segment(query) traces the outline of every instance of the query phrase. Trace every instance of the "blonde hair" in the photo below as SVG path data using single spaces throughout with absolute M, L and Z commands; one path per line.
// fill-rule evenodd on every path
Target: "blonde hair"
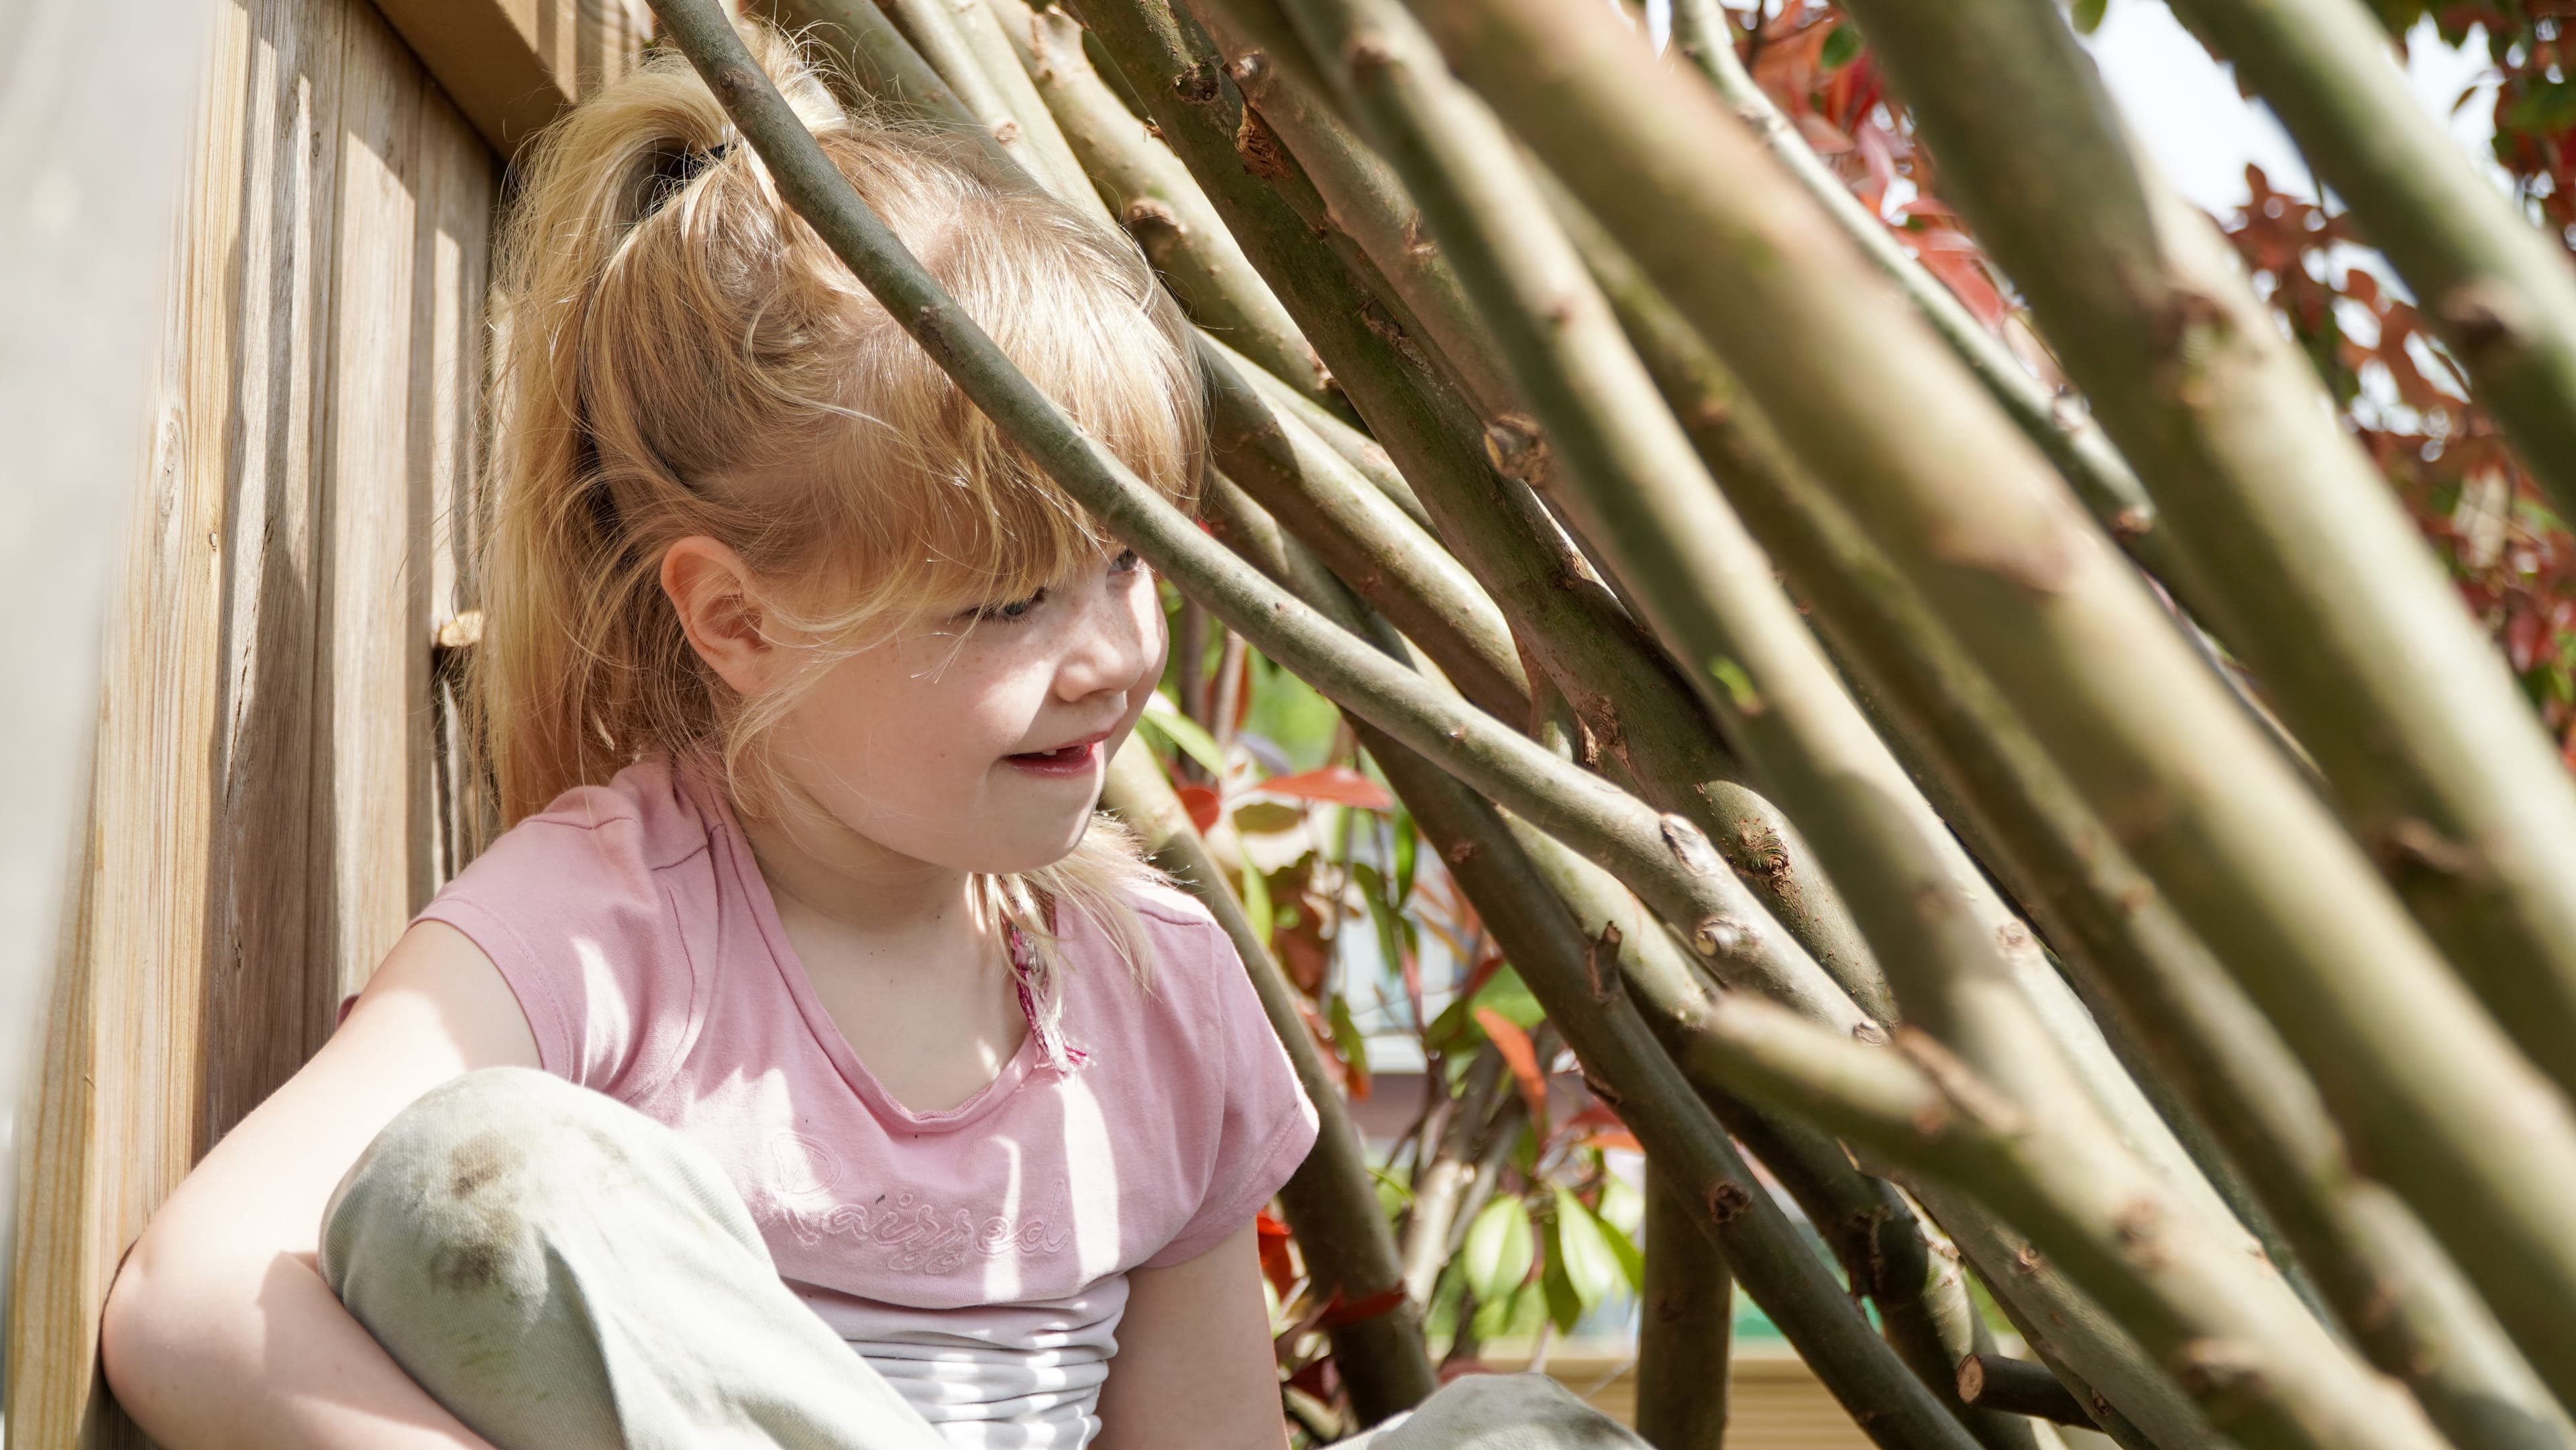
M 474 691 L 506 823 L 647 756 L 719 755 L 726 792 L 748 814 L 800 807 L 759 747 L 797 691 L 744 701 L 697 658 L 658 582 L 660 560 L 672 541 L 699 534 L 731 546 L 764 583 L 764 609 L 816 645 L 813 671 L 914 623 L 940 600 L 1023 597 L 1112 546 L 1107 534 L 953 386 L 782 199 L 764 167 L 683 57 L 665 52 L 571 110 L 536 141 L 498 249 L 500 325 L 491 395 L 496 489 L 482 567 L 486 623 Z M 960 137 L 853 113 L 793 41 L 754 22 L 744 40 L 859 194 L 1026 373 L 1154 488 L 1192 507 L 1205 457 L 1203 404 L 1185 322 L 1132 242 L 986 162 Z M 1078 909 L 1103 927 L 1141 976 L 1150 965 L 1128 892 L 1158 877 L 1117 822 L 1097 815 L 1071 856 L 1017 877 L 977 877 L 977 905 L 1031 935 L 1044 976 L 1057 967 L 1049 910 Z

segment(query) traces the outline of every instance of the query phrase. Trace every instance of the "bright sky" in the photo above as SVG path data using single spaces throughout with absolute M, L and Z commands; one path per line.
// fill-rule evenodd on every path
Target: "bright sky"
M 2222 217 L 2242 206 L 2247 196 L 2243 172 L 2248 161 L 2260 164 L 2276 189 L 2314 196 L 2314 185 L 2290 140 L 2266 109 L 2240 97 L 2229 69 L 2218 64 L 2179 24 L 2161 0 L 2110 0 L 2106 18 L 2089 42 L 2108 84 L 2162 169 L 2188 199 Z M 2486 67 L 2482 35 L 2458 51 L 2444 46 L 2427 21 L 2410 36 L 2408 72 L 2418 99 L 2433 114 L 2443 116 L 2469 153 L 2484 159 L 2491 136 L 2492 87 L 2455 112 L 2452 105 Z

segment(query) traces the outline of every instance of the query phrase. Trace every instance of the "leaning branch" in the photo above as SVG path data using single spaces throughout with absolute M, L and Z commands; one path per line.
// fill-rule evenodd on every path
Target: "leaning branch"
M 2289 728 L 2313 754 L 2349 826 L 2462 976 L 2540 1069 L 2576 1092 L 2576 786 L 2500 655 L 2370 458 L 2336 421 L 2309 360 L 2283 335 L 2216 229 L 2139 157 L 2053 0 L 1988 0 L 1937 7 L 1863 0 L 1851 8 L 1882 39 L 1886 64 L 1942 158 L 1943 186 L 2029 296 L 2034 315 L 2166 511 L 2198 608 L 2264 681 Z M 2401 99 L 2367 134 L 2402 136 L 2415 109 Z
M 1511 96 L 1513 125 L 1629 244 L 1663 290 L 1727 360 L 1784 438 L 1931 602 L 2154 883 L 2284 1034 L 2365 1156 L 2444 1239 L 2544 1374 L 2576 1387 L 2576 1245 L 2564 1233 L 2565 1205 L 2576 1200 L 2576 1118 L 2453 976 L 2344 830 L 2227 696 L 2039 458 L 1935 337 L 1860 263 L 1838 231 L 1706 94 L 1667 74 L 1616 17 L 1532 0 L 1417 0 L 1452 59 L 1478 88 Z
M 1672 408 L 1768 547 L 1823 633 L 1950 803 L 1951 819 L 2063 957 L 2099 1013 L 2126 1024 L 2164 1080 L 2174 1083 L 2270 1212 L 2246 1217 L 2283 1235 L 2295 1255 L 2274 1253 L 2306 1268 L 2376 1366 L 2408 1383 L 2444 1431 L 2463 1444 L 2481 1443 L 2502 1414 L 2519 1422 L 2518 1450 L 2576 1450 L 2576 1431 L 2448 1261 L 2383 1189 L 2359 1176 L 2309 1077 L 2259 1012 L 2151 886 L 1921 599 L 1812 479 L 1786 458 L 1726 370 L 1614 242 L 1577 209 L 1564 216 Z

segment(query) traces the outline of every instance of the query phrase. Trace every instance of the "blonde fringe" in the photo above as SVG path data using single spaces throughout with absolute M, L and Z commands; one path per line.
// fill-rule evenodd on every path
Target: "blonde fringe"
M 807 678 L 956 598 L 1022 596 L 1112 546 L 1095 522 L 967 402 L 792 211 L 684 59 L 664 53 L 569 112 L 531 147 L 523 187 L 498 241 L 499 318 L 490 406 L 495 487 L 481 568 L 487 630 L 474 667 L 476 710 L 508 823 L 640 759 L 714 749 L 738 811 L 759 816 L 808 808 L 766 762 L 762 742 L 799 691 L 745 703 L 699 662 L 657 582 L 669 543 L 698 534 L 729 544 L 764 583 L 764 604 L 788 631 L 818 641 Z M 987 164 L 958 138 L 845 109 L 810 56 L 770 26 L 746 23 L 744 39 L 856 189 L 1029 375 L 1144 478 L 1183 507 L 1194 506 L 1205 457 L 1205 421 L 1186 325 L 1132 242 Z M 1150 972 L 1145 934 L 1127 898 L 1160 878 L 1117 822 L 1100 815 L 1064 861 L 1012 877 L 977 878 L 977 910 L 1022 928 L 1051 982 L 1064 911 L 1089 919 L 1142 977 Z M 835 591 L 803 581 L 867 580 Z

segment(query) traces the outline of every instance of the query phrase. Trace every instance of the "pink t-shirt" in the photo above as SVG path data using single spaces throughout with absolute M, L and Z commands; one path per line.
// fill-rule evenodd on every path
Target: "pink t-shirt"
M 1062 1037 L 1084 1060 L 1068 1070 L 1047 1066 L 1034 1031 L 987 1089 L 950 1111 L 914 1114 L 883 1091 L 825 1012 L 781 928 L 770 893 L 722 793 L 694 774 L 647 761 L 602 786 L 574 789 L 503 835 L 420 914 L 463 930 L 492 958 L 524 1008 L 546 1070 L 629 1104 L 712 1152 L 742 1194 L 786 1282 L 960 1447 L 1075 1447 L 1089 1439 L 1131 1268 L 1186 1262 L 1244 1226 L 1304 1159 L 1317 1123 L 1229 940 L 1199 904 L 1168 888 L 1141 892 L 1133 902 L 1155 951 L 1150 993 L 1079 912 L 1058 923 L 1064 950 Z

